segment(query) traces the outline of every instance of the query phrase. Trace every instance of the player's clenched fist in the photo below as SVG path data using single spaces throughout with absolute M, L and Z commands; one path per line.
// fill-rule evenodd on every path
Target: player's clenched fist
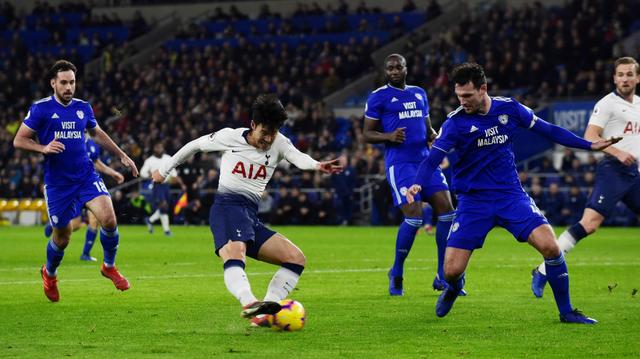
M 406 196 L 408 203 L 413 203 L 415 200 L 414 196 L 415 197 L 421 190 L 421 186 L 416 184 L 415 184 L 408 188 L 405 196 Z
M 389 134 L 389 141 L 395 143 L 403 143 L 405 140 L 406 136 L 405 131 L 406 127 L 399 127 L 401 128 L 396 128 L 394 131 Z
M 165 181 L 165 177 L 164 177 L 160 174 L 159 170 L 155 170 L 152 174 L 152 179 L 154 183 L 162 183 Z
M 43 152 L 45 154 L 57 154 L 63 152 L 65 149 L 65 145 L 61 142 L 56 139 L 52 141 L 44 147 Z

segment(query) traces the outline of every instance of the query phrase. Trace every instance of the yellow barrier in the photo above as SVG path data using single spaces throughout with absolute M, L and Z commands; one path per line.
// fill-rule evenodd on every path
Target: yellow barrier
M 18 209 L 20 201 L 16 199 L 10 199 L 3 210 L 4 211 L 13 211 Z
M 45 211 L 46 211 L 46 205 L 43 199 L 34 199 L 31 203 L 30 210 Z
M 0 198 L 0 226 L 12 225 L 10 223 L 16 223 L 20 217 L 20 211 L 32 211 L 39 212 L 40 216 L 40 223 L 45 223 L 48 219 L 46 203 L 42 198 L 6 199 Z M 6 211 L 5 215 L 2 214 Z
M 19 204 L 18 209 L 21 210 L 26 210 L 30 209 L 32 201 L 31 199 L 23 199 L 19 201 Z

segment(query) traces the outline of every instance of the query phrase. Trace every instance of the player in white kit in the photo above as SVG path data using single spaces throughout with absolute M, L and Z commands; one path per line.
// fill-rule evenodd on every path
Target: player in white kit
M 161 183 L 154 183 L 151 188 L 152 192 L 152 201 L 153 214 L 149 217 L 145 218 L 145 224 L 147 225 L 149 233 L 153 233 L 153 224 L 156 220 L 160 219 L 165 236 L 171 236 L 169 221 L 170 205 L 170 186 L 169 182 L 176 183 L 180 185 L 182 189 L 185 193 L 187 189 L 175 170 L 168 175 L 169 180 Z M 153 151 L 153 155 L 146 159 L 140 171 L 141 178 L 150 178 L 153 172 L 161 168 L 164 162 L 168 161 L 172 157 L 164 152 L 164 145 L 161 143 L 155 143 Z
M 633 57 L 622 57 L 615 61 L 613 79 L 616 89 L 601 99 L 595 106 L 584 136 L 588 141 L 596 141 L 606 138 L 622 136 L 622 140 L 604 150 L 605 156 L 597 165 L 594 187 L 580 221 L 567 229 L 559 238 L 558 245 L 563 252 L 568 252 L 583 238 L 595 232 L 612 212 L 618 202 L 621 201 L 633 211 L 640 216 L 640 176 L 638 164 L 640 157 L 640 97 L 634 94 L 636 87 L 640 81 L 640 66 Z M 532 292 L 537 297 L 542 297 L 547 280 L 544 262 L 532 271 Z
M 240 302 L 243 307 L 241 315 L 251 319 L 253 326 L 268 326 L 267 315 L 274 314 L 280 310 L 279 300 L 285 299 L 296 285 L 305 265 L 305 257 L 301 250 L 284 236 L 271 230 L 258 220 L 257 211 L 260 198 L 278 163 L 284 159 L 303 170 L 316 170 L 327 174 L 338 173 L 343 169 L 335 160 L 320 162 L 297 150 L 285 136 L 278 132 L 287 117 L 284 107 L 274 94 L 262 94 L 253 102 L 251 128 L 225 128 L 209 135 L 203 136 L 186 144 L 152 175 L 154 182 L 162 183 L 172 170 L 198 152 L 221 152 L 220 177 L 218 191 L 210 212 L 210 225 L 214 238 L 216 254 L 222 259 L 224 268 L 224 281 L 227 288 Z M 272 278 L 263 301 L 259 301 L 252 292 L 245 270 L 246 256 L 265 262 L 281 266 Z

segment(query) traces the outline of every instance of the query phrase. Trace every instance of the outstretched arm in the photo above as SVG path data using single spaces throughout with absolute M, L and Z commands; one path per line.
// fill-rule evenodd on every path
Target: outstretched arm
M 407 190 L 406 197 L 409 203 L 414 202 L 414 196 L 421 191 L 421 190 L 429 181 L 445 156 L 445 152 L 435 147 L 433 147 L 428 156 L 421 163 L 416 174 L 413 185 Z
M 184 162 L 196 154 L 196 153 L 201 152 L 201 141 L 207 141 L 208 135 L 199 138 L 191 141 L 185 145 L 177 152 L 172 156 L 170 160 L 163 165 L 161 169 L 153 172 L 152 177 L 153 181 L 157 183 L 163 183 L 173 169 L 177 167 Z
M 317 163 L 316 169 L 317 171 L 328 174 L 337 174 L 342 172 L 343 170 L 343 166 L 339 164 L 339 159 L 337 158 L 332 160 L 326 161 L 321 161 Z
M 314 170 L 329 174 L 338 173 L 342 172 L 342 167 L 338 163 L 338 159 L 327 161 L 317 161 L 308 155 L 301 152 L 291 144 L 289 142 L 288 148 L 284 155 L 285 159 L 301 170 Z
M 551 140 L 556 143 L 569 147 L 587 150 L 593 150 L 595 151 L 602 150 L 620 141 L 622 137 L 613 137 L 607 140 L 601 140 L 594 142 L 590 142 L 575 135 L 571 132 L 559 126 L 547 122 L 541 119 L 537 118 L 530 129 L 535 132 Z
M 119 158 L 123 165 L 131 170 L 134 177 L 137 177 L 139 173 L 134 161 L 123 151 L 113 141 L 98 125 L 92 128 L 88 128 L 88 132 L 97 144 L 111 152 L 115 154 Z
M 616 158 L 625 165 L 629 166 L 635 162 L 636 162 L 636 158 L 630 153 L 620 149 L 615 146 L 610 146 L 602 151 Z M 596 142 L 598 141 L 605 140 L 600 136 L 602 136 L 603 128 L 597 125 L 589 124 L 586 129 L 584 137 L 588 140 Z

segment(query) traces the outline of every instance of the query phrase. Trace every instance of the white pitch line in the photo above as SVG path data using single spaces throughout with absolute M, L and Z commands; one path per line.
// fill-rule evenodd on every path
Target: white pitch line
M 157 276 L 136 276 L 128 277 L 136 280 L 155 280 L 195 278 L 223 277 L 223 273 L 214 273 L 210 274 L 184 274 Z M 348 273 L 379 272 L 384 272 L 388 271 L 388 268 L 365 268 L 361 269 L 351 269 L 317 270 L 305 270 L 304 275 L 321 274 Z M 0 285 L 11 285 L 34 284 L 42 283 L 42 280 L 31 280 L 29 281 L 0 281 Z M 96 280 L 97 277 L 89 279 L 85 278 L 81 279 L 63 279 L 59 280 L 60 283 L 79 282 L 88 282 Z M 273 275 L 275 271 L 269 272 L 247 272 L 248 277 L 257 276 Z M 418 268 L 404 268 L 407 270 L 426 270 L 433 269 L 433 267 L 422 267 Z
M 183 274 L 150 276 L 129 276 L 134 280 L 166 280 L 177 279 L 200 278 L 211 278 L 222 277 L 224 273 L 212 273 L 210 274 Z M 335 269 L 309 270 L 304 271 L 305 276 L 319 274 L 365 273 L 387 272 L 389 268 L 367 268 Z M 601 262 L 597 263 L 589 262 L 579 262 L 570 264 L 570 266 L 577 267 L 610 267 L 614 266 L 631 267 L 636 267 L 640 266 L 640 261 L 635 261 L 631 262 Z M 40 284 L 42 280 L 31 280 L 27 281 L 0 281 L 0 285 L 13 285 Z M 93 278 L 65 279 L 60 280 L 61 283 L 74 283 L 95 281 L 97 277 Z M 529 268 L 521 263 L 519 264 L 511 264 L 495 265 L 492 267 L 501 268 L 519 268 L 524 269 Z M 273 270 L 268 272 L 247 272 L 248 277 L 257 276 L 270 276 L 274 274 Z M 435 270 L 435 263 L 434 266 L 426 267 L 408 267 L 404 270 L 411 271 L 416 271 Z
M 590 257 L 587 259 L 582 259 L 574 261 L 568 260 L 568 266 L 580 266 L 597 265 L 610 266 L 614 264 L 618 264 L 623 266 L 634 265 L 640 265 L 640 261 L 636 262 L 616 262 L 615 258 L 611 257 Z M 40 267 L 29 266 L 11 267 L 4 267 L 0 266 L 0 272 L 38 272 Z M 501 259 L 501 263 L 514 263 L 512 264 L 502 264 L 494 265 L 495 267 L 504 268 L 514 267 L 515 268 L 522 266 L 523 260 L 518 258 Z M 325 263 L 352 263 L 356 262 L 369 263 L 376 263 L 381 261 L 380 259 L 366 258 L 359 258 L 361 259 L 339 260 L 332 259 Z M 189 266 L 202 265 L 202 262 L 169 262 L 166 266 Z M 433 263 L 435 266 L 435 258 L 415 258 L 409 260 L 410 263 Z M 88 268 L 92 263 L 78 263 L 64 265 L 64 268 Z M 478 259 L 473 262 L 475 264 L 492 264 L 496 262 L 483 259 Z M 530 265 L 535 265 L 535 261 Z

